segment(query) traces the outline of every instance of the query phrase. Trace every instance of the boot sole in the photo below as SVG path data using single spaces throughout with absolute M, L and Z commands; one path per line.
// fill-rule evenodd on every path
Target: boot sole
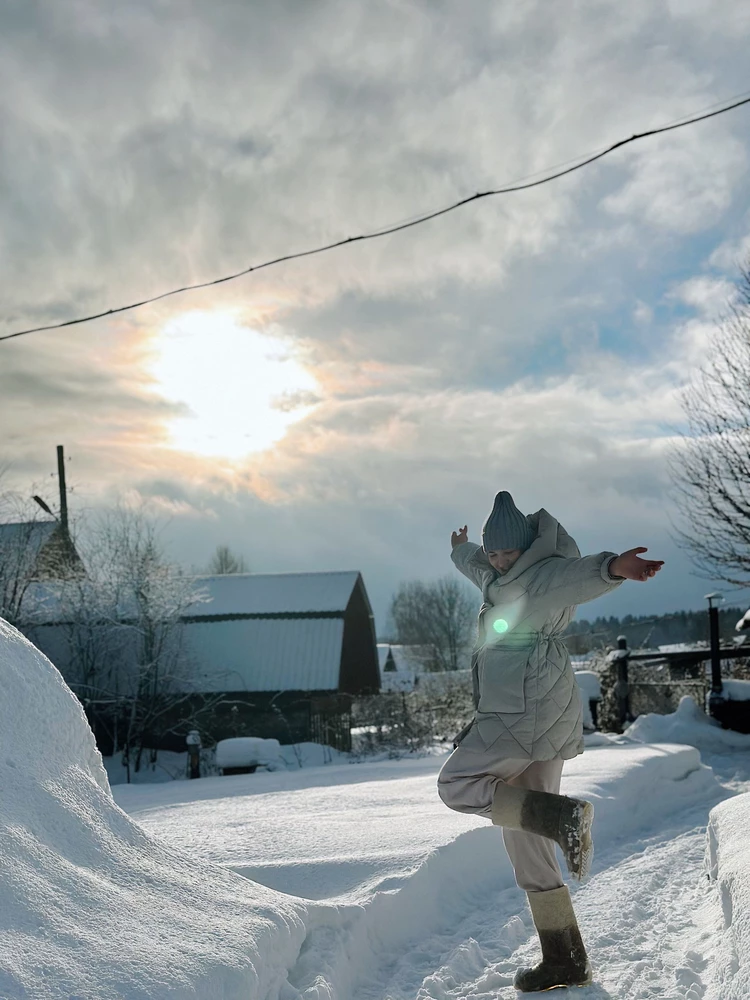
M 594 805 L 589 802 L 584 802 L 581 812 L 577 849 L 571 851 L 565 843 L 561 845 L 571 877 L 580 882 L 587 877 L 590 871 L 594 854 L 594 846 L 591 832 L 594 818 Z
M 514 988 L 520 993 L 533 993 L 550 992 L 557 989 L 576 988 L 584 988 L 593 984 L 593 977 L 590 973 L 584 980 L 577 982 L 560 983 L 555 985 L 530 987 L 526 989 L 519 985 L 514 984 Z

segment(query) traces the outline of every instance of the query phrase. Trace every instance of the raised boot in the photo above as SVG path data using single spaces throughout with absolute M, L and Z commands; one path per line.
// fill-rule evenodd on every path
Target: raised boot
M 521 992 L 545 991 L 559 987 L 590 985 L 592 978 L 591 969 L 582 940 L 567 886 L 551 890 L 527 893 L 534 922 L 540 941 L 542 953 L 542 961 L 534 967 L 519 969 L 514 979 L 514 987 Z
M 590 802 L 552 793 L 527 789 L 504 783 L 498 787 L 494 797 L 492 809 L 492 823 L 506 828 L 524 831 L 542 836 L 557 842 L 561 848 L 570 874 L 575 880 L 581 880 L 588 875 L 593 858 L 593 844 L 591 832 L 594 815 L 594 806 Z

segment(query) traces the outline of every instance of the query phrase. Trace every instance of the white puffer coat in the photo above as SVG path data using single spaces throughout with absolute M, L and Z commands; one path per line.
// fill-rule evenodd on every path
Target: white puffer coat
M 528 517 L 537 537 L 506 574 L 501 575 L 491 567 L 482 548 L 467 541 L 452 550 L 452 558 L 457 568 L 482 590 L 484 601 L 480 610 L 477 642 L 471 659 L 476 713 L 471 729 L 463 735 L 462 748 L 489 751 L 501 758 L 537 760 L 569 759 L 583 752 L 582 705 L 567 649 L 561 638 L 578 605 L 614 590 L 622 581 L 609 575 L 608 564 L 617 554 L 609 551 L 581 558 L 576 544 L 554 517 L 543 509 Z

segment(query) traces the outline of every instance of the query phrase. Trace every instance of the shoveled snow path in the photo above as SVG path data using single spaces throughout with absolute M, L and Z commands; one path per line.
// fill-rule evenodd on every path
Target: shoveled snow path
M 590 1000 L 721 1000 L 721 983 L 714 980 L 713 958 L 723 918 L 717 892 L 709 884 L 704 863 L 708 807 L 700 806 L 667 818 L 660 833 L 607 848 L 598 844 L 597 874 L 581 887 L 571 886 L 581 929 L 594 969 L 594 983 L 586 989 L 559 990 L 539 995 Z M 388 967 L 381 966 L 376 980 L 358 985 L 357 1000 L 509 1000 L 519 996 L 511 984 L 517 967 L 538 961 L 538 944 L 529 913 L 519 907 L 519 889 L 512 889 L 477 897 L 473 911 L 457 915 L 457 922 L 451 933 L 427 937 Z M 750 780 L 727 781 L 733 791 L 750 791 Z

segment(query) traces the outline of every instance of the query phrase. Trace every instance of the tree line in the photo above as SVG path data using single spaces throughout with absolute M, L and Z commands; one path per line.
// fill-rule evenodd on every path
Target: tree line
M 447 576 L 435 581 L 411 581 L 402 583 L 391 599 L 388 630 L 379 641 L 413 647 L 416 652 L 412 658 L 426 672 L 455 670 L 468 667 L 471 649 L 474 640 L 479 599 L 475 591 L 456 579 Z M 630 648 L 657 648 L 663 645 L 709 641 L 708 610 L 684 610 L 658 615 L 599 616 L 592 620 L 582 618 L 572 621 L 565 634 L 565 641 L 574 656 L 615 646 L 619 636 L 624 635 Z M 747 609 L 737 606 L 718 609 L 720 634 L 723 643 L 731 643 L 736 634 L 735 625 Z
M 571 653 L 581 654 L 615 645 L 618 637 L 624 634 L 631 649 L 652 648 L 670 644 L 707 642 L 709 638 L 709 627 L 707 609 L 691 611 L 680 611 L 657 616 L 651 615 L 615 617 L 599 616 L 593 620 L 579 619 L 573 621 L 566 632 L 566 641 Z M 720 638 L 728 644 L 736 636 L 735 625 L 745 612 L 745 607 L 718 608 Z

